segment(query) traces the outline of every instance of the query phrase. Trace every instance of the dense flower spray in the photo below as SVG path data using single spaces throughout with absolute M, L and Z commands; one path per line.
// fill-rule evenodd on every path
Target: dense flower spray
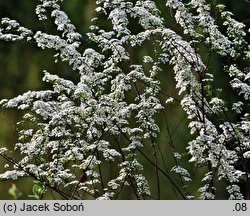
M 19 162 L 8 156 L 8 149 L 0 148 L 0 155 L 14 165 L 13 169 L 0 175 L 1 179 L 14 179 L 29 176 L 41 182 L 45 188 L 53 189 L 68 199 L 83 199 L 86 194 L 96 199 L 117 199 L 124 187 L 130 187 L 136 199 L 149 199 L 153 198 L 149 181 L 143 171 L 142 157 L 155 168 L 152 175 L 156 176 L 158 184 L 157 198 L 160 198 L 160 176 L 165 176 L 182 199 L 196 198 L 187 189 L 188 182 L 192 180 L 191 174 L 178 163 L 183 158 L 180 153 L 174 151 L 175 165 L 168 170 L 161 167 L 157 138 L 162 130 L 156 121 L 156 114 L 164 114 L 164 107 L 174 102 L 174 98 L 170 97 L 163 103 L 160 99 L 161 89 L 158 74 L 165 65 L 170 65 L 174 74 L 177 89 L 181 98 L 179 102 L 187 115 L 191 135 L 189 143 L 185 144 L 191 157 L 189 162 L 208 168 L 198 190 L 200 199 L 216 199 L 215 181 L 222 180 L 226 182 L 226 188 L 230 199 L 250 198 L 250 115 L 243 106 L 249 106 L 250 92 L 250 73 L 246 63 L 250 61 L 250 52 L 246 36 L 246 26 L 235 20 L 232 13 L 226 10 L 225 5 L 219 4 L 214 7 L 225 30 L 222 30 L 213 16 L 210 1 L 202 0 L 165 0 L 165 10 L 171 10 L 176 23 L 181 30 L 181 34 L 168 27 L 160 10 L 154 1 L 148 0 L 135 1 L 115 0 L 96 0 L 97 17 L 93 19 L 87 36 L 97 48 L 89 47 L 80 53 L 81 37 L 65 12 L 60 10 L 60 0 L 41 0 L 36 9 L 39 20 L 53 19 L 58 33 L 54 35 L 40 31 L 34 32 L 20 25 L 17 21 L 6 18 L 1 19 L 0 39 L 12 42 L 19 40 L 33 41 L 42 49 L 48 48 L 56 50 L 55 61 L 66 61 L 79 76 L 79 81 L 75 83 L 44 70 L 43 81 L 52 84 L 52 89 L 41 91 L 29 91 L 12 99 L 3 99 L 0 103 L 1 107 L 18 109 L 27 111 L 19 125 L 19 138 L 15 148 L 23 156 Z M 210 61 L 209 56 L 204 56 L 200 50 L 201 44 L 209 50 L 209 55 L 213 53 L 229 60 L 230 64 L 223 65 L 222 73 L 229 78 L 231 87 L 238 96 L 238 100 L 231 104 L 216 93 L 213 71 L 209 69 Z M 129 51 L 139 47 L 148 42 L 152 42 L 157 47 L 151 55 L 143 56 L 140 64 L 134 64 Z M 109 179 L 103 179 L 103 170 L 108 164 L 115 167 L 116 174 Z M 98 19 L 105 16 L 112 28 L 108 29 L 98 25 Z M 240 116 L 237 121 L 232 121 L 227 115 L 228 110 Z M 141 31 L 133 33 L 130 23 L 136 21 Z M 146 144 L 152 149 L 152 155 L 145 155 L 143 150 Z M 180 177 L 176 182 L 169 174 L 170 170 Z M 238 183 L 244 184 L 247 191 L 244 195 Z

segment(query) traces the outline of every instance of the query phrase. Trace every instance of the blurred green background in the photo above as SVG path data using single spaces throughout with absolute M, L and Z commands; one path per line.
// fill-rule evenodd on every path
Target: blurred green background
M 44 89 L 48 86 L 41 81 L 43 76 L 42 72 L 44 69 L 70 79 L 77 79 L 77 75 L 65 64 L 61 63 L 55 64 L 52 57 L 54 53 L 50 50 L 42 50 L 37 48 L 35 44 L 22 42 L 11 43 L 0 41 L 0 99 L 7 98 L 11 98 L 30 90 Z M 164 119 L 159 115 L 157 120 L 162 129 L 159 136 L 159 140 L 166 162 L 172 160 L 172 155 L 169 146 L 170 140 L 168 134 L 168 129 L 173 132 L 172 138 L 177 150 L 181 152 L 187 147 L 187 143 L 190 138 L 186 118 L 178 103 L 166 107 L 166 111 L 169 129 Z M 41 30 L 45 32 L 53 32 L 54 23 L 46 22 L 38 22 L 35 12 L 35 8 L 37 1 L 31 0 L 0 0 L 0 18 L 7 17 L 18 20 L 24 26 L 34 30 Z M 83 36 L 83 49 L 88 46 L 85 42 L 87 37 L 85 35 L 90 25 L 90 21 L 95 15 L 94 9 L 96 5 L 94 0 L 64 0 L 62 7 L 68 14 L 77 29 Z M 13 110 L 1 111 L 0 116 L 0 147 L 7 146 L 12 150 L 17 139 L 17 135 L 15 131 L 15 123 L 20 119 L 21 113 Z M 233 12 L 238 20 L 250 25 L 250 4 L 243 0 L 226 0 L 221 2 L 227 5 L 227 8 Z M 159 75 L 161 82 L 162 89 L 170 95 L 178 97 L 172 72 L 170 67 L 166 67 Z M 190 184 L 189 191 L 197 191 L 197 182 L 199 182 L 202 174 L 205 170 L 196 168 L 194 173 L 193 165 L 186 162 L 182 166 L 187 167 L 194 176 L 194 181 Z M 176 199 L 173 189 L 169 183 L 161 175 L 162 195 L 162 199 Z M 21 199 L 27 199 L 27 195 L 31 193 L 32 180 L 24 179 L 16 182 L 18 188 L 22 193 Z M 13 197 L 8 194 L 8 190 L 11 186 L 13 182 L 7 181 L 5 182 L 0 182 L 0 199 L 12 199 Z M 144 172 L 152 186 L 152 190 L 155 191 L 156 187 L 154 189 L 155 178 L 151 177 L 153 167 L 148 164 L 146 164 Z M 133 53 L 134 59 L 138 59 L 146 54 L 150 54 L 151 46 L 150 44 L 138 50 L 138 52 Z M 166 1 L 158 0 L 156 2 L 162 10 L 162 15 L 168 18 L 170 11 L 164 7 Z M 212 68 L 219 73 L 221 63 L 221 59 L 217 56 L 213 56 L 213 63 Z M 224 189 L 216 189 L 220 199 L 226 198 Z M 167 24 L 175 30 L 176 26 L 172 19 L 166 19 Z M 5 171 L 4 166 L 5 162 L 0 157 L 0 170 Z M 132 198 L 129 192 L 124 194 L 121 198 L 128 199 Z M 222 85 L 226 82 L 222 78 L 216 81 Z M 151 154 L 151 148 L 145 148 L 146 153 Z M 167 167 L 170 169 L 174 162 L 167 163 Z M 45 198 L 49 199 L 54 198 L 49 193 Z M 185 157 L 186 161 L 190 158 L 187 154 Z M 161 99 L 166 101 L 166 97 L 162 96 Z M 218 188 L 224 188 L 219 186 L 221 183 L 217 183 Z M 20 156 L 16 155 L 17 159 Z

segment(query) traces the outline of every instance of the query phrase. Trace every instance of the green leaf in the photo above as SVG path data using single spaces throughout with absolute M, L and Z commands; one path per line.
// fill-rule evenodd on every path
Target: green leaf
M 41 200 L 46 190 L 46 187 L 42 183 L 38 181 L 34 181 L 34 184 L 32 190 L 33 195 L 29 195 L 29 197 L 32 197 L 39 200 L 40 198 Z
M 14 198 L 12 199 L 17 199 L 21 197 L 22 195 L 22 194 L 17 188 L 15 184 L 12 184 L 11 188 L 8 190 L 8 193 Z

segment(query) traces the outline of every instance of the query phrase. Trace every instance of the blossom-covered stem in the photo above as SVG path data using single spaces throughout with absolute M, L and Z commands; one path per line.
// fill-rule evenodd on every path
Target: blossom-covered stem
M 159 172 L 157 166 L 158 168 L 158 159 L 156 150 L 156 146 L 158 146 L 158 145 L 155 140 L 153 136 L 151 135 L 150 130 L 151 129 L 147 128 L 145 129 L 149 132 L 150 136 L 151 145 L 153 153 L 154 158 L 154 162 L 156 165 L 155 169 L 156 175 L 157 185 L 156 183 L 157 191 L 157 199 L 160 200 L 161 194 L 161 190 L 160 181 Z M 137 94 L 140 99 L 141 99 L 140 93 L 136 84 L 135 82 L 134 84 L 136 91 Z M 146 118 L 147 120 L 147 117 Z
M 141 199 L 140 198 L 139 194 L 138 193 L 135 185 L 134 184 L 133 178 L 131 176 L 129 172 L 130 172 L 129 170 L 126 174 L 126 178 L 125 176 L 123 183 L 122 181 L 122 186 L 120 188 L 122 189 L 127 178 L 129 179 L 129 182 L 132 187 L 134 194 L 135 195 L 137 200 Z M 126 161 L 126 157 L 123 152 L 122 147 L 121 149 L 120 142 L 115 138 L 114 137 L 117 146 L 121 155 L 122 155 L 122 161 L 124 162 Z M 117 198 L 120 192 L 118 192 L 118 194 L 116 196 Z M 127 168 L 130 169 L 130 168 L 131 167 Z
M 205 86 L 203 74 L 202 72 L 200 72 L 198 73 L 199 77 L 199 81 L 201 85 L 201 104 L 202 120 L 204 129 L 204 133 L 207 134 L 206 128 L 206 124 L 205 117 L 206 116 L 205 109 Z M 214 180 L 214 178 L 213 177 L 210 179 L 209 188 L 209 192 L 215 197 Z M 208 170 L 211 174 L 212 172 L 212 177 L 214 172 L 213 170 L 211 161 L 209 161 L 207 162 Z M 205 68 L 204 73 L 208 70 L 207 69 L 207 68 Z
M 233 134 L 229 131 L 233 137 L 237 140 L 237 146 L 239 147 L 240 151 L 240 158 L 241 164 L 245 173 L 246 182 L 245 184 L 247 193 L 246 191 L 246 199 L 249 200 L 250 200 L 250 180 L 248 172 L 249 172 L 249 167 L 247 166 L 247 162 L 244 157 L 244 152 L 242 148 L 241 142 L 238 136 L 237 135 L 234 125 L 232 124 L 225 110 L 226 109 L 223 109 L 223 113 L 225 117 L 228 121 L 230 125 L 233 130 L 234 134 Z M 235 136 L 236 134 L 236 138 Z
M 64 193 L 64 192 L 59 189 L 56 187 L 52 186 L 49 184 L 45 182 L 28 170 L 23 167 L 12 158 L 11 158 L 5 154 L 0 154 L 1 157 L 15 166 L 20 170 L 25 172 L 27 175 L 31 177 L 35 180 L 40 182 L 44 184 L 45 187 L 48 187 L 54 191 L 62 196 L 63 198 L 68 199 L 69 199 L 69 195 Z
M 80 184 L 81 183 L 85 181 L 86 181 L 86 172 L 88 169 L 91 163 L 94 158 L 95 153 L 97 150 L 97 146 L 94 150 L 94 151 L 90 160 L 87 166 L 83 171 L 82 169 L 82 173 L 78 181 L 78 182 L 75 187 L 70 198 L 70 199 L 74 199 L 72 198 L 75 196 L 75 192 L 76 193 L 78 188 Z M 96 198 L 99 196 L 94 197 Z
M 84 179 L 85 181 L 86 176 L 86 172 L 88 169 L 93 160 L 95 155 L 98 150 L 98 146 L 96 145 L 96 146 L 92 154 L 91 158 L 88 163 L 85 169 L 83 171 L 82 169 L 82 174 L 76 186 L 75 187 L 75 188 L 72 193 L 71 198 L 72 199 L 77 191 L 78 188 L 81 182 L 82 183 Z M 102 132 L 101 136 L 100 137 L 97 142 L 97 143 L 98 144 L 105 134 L 105 132 Z M 97 195 L 96 198 L 98 197 Z
M 143 174 L 143 162 L 152 165 L 157 183 L 157 199 L 163 198 L 161 175 L 165 176 L 172 186 L 177 198 L 181 195 L 183 199 L 192 199 L 186 189 L 186 182 L 191 181 L 189 171 L 180 166 L 183 152 L 177 153 L 172 135 L 169 123 L 166 118 L 165 105 L 177 101 L 186 113 L 190 131 L 190 141 L 182 149 L 187 148 L 191 157 L 190 162 L 206 168 L 208 172 L 204 175 L 199 190 L 201 199 L 215 199 L 216 181 L 224 180 L 230 199 L 250 198 L 249 173 L 248 163 L 250 159 L 249 128 L 249 114 L 247 108 L 250 97 L 249 72 L 247 65 L 250 58 L 250 53 L 245 31 L 246 25 L 235 20 L 231 12 L 225 10 L 225 6 L 209 0 L 166 0 L 166 5 L 174 14 L 175 23 L 181 27 L 177 30 L 168 24 L 158 6 L 153 0 L 138 0 L 134 1 L 118 0 L 114 1 L 96 0 L 97 5 L 96 12 L 101 15 L 94 19 L 87 35 L 90 42 L 87 49 L 80 51 L 81 37 L 65 12 L 60 9 L 59 0 L 40 0 L 36 8 L 39 20 L 53 19 L 56 29 L 53 33 L 38 31 L 34 32 L 20 25 L 17 21 L 6 18 L 2 18 L 0 26 L 0 40 L 9 41 L 34 41 L 40 49 L 52 49 L 56 51 L 55 62 L 64 61 L 80 79 L 73 81 L 45 71 L 43 81 L 51 84 L 50 90 L 29 91 L 12 99 L 0 99 L 0 107 L 24 110 L 25 114 L 19 123 L 18 138 L 15 149 L 20 152 L 21 158 L 19 164 L 23 170 L 16 166 L 0 175 L 1 179 L 15 179 L 33 175 L 53 188 L 71 190 L 67 198 L 84 198 L 87 193 L 96 199 L 116 199 L 127 185 L 131 190 L 135 199 L 154 198 L 150 191 L 151 186 Z M 156 123 L 156 113 L 165 117 L 170 149 L 174 157 L 174 167 L 169 171 L 176 173 L 175 177 L 180 178 L 179 183 L 171 177 L 165 164 L 159 141 L 159 134 L 163 125 Z M 238 97 L 227 99 L 217 94 L 216 83 L 213 72 L 215 64 L 209 57 L 214 56 L 224 59 L 221 63 L 224 68 L 220 74 L 226 76 L 232 89 Z M 175 85 L 180 96 L 173 97 L 162 88 L 160 78 L 166 73 L 173 73 Z M 106 162 L 110 163 L 110 173 L 112 165 L 116 167 L 115 171 L 106 182 L 104 169 Z M 143 151 L 145 145 L 151 146 L 152 158 Z M 136 50 L 142 50 L 143 56 L 133 57 Z M 226 114 L 229 110 L 236 118 L 229 119 Z M 161 94 L 167 97 L 166 103 L 162 103 L 160 99 Z M 149 43 L 153 50 L 142 49 Z M 9 150 L 0 147 L 0 155 Z M 106 17 L 105 25 L 98 21 Z M 142 164 L 139 159 L 138 154 L 143 157 Z M 162 157 L 163 168 L 161 168 L 160 157 Z M 209 53 L 204 58 L 204 51 Z M 137 28 L 133 28 L 137 21 Z

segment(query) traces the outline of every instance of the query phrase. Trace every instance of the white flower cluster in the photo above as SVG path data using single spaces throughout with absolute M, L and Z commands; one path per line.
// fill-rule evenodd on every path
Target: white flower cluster
M 231 13 L 224 10 L 224 5 L 217 5 L 223 23 L 227 28 L 227 34 L 222 34 L 211 13 L 211 6 L 204 0 L 192 0 L 185 3 L 181 0 L 167 0 L 166 6 L 173 10 L 176 22 L 183 30 L 183 36 L 167 27 L 160 11 L 154 1 L 148 0 L 129 1 L 121 0 L 96 0 L 97 5 L 96 12 L 105 16 L 112 26 L 108 31 L 97 24 L 98 18 L 94 18 L 87 37 L 98 47 L 90 47 L 81 52 L 79 50 L 81 36 L 76 30 L 65 12 L 60 9 L 60 0 L 40 0 L 41 4 L 37 5 L 36 12 L 40 20 L 48 19 L 47 15 L 50 10 L 58 31 L 58 35 L 52 35 L 39 31 L 35 32 L 20 26 L 17 22 L 6 18 L 2 19 L 0 29 L 0 39 L 8 41 L 23 40 L 34 40 L 38 47 L 53 49 L 57 52 L 55 56 L 56 60 L 66 61 L 80 77 L 78 84 L 45 71 L 43 81 L 52 84 L 52 89 L 44 91 L 30 91 L 12 99 L 0 101 L 2 107 L 19 109 L 27 111 L 19 125 L 23 126 L 19 133 L 19 139 L 16 145 L 23 157 L 12 170 L 1 174 L 0 178 L 15 179 L 27 175 L 45 183 L 53 189 L 61 187 L 75 189 L 66 197 L 83 199 L 86 193 L 97 199 L 116 199 L 124 186 L 131 186 L 137 199 L 148 199 L 151 195 L 151 187 L 143 173 L 143 166 L 138 154 L 142 154 L 155 167 L 157 178 L 160 171 L 171 179 L 165 171 L 159 167 L 157 153 L 157 138 L 161 129 L 156 120 L 157 113 L 162 113 L 165 105 L 161 103 L 159 95 L 161 91 L 158 74 L 163 72 L 162 65 L 171 64 L 179 94 L 182 98 L 180 103 L 190 122 L 189 126 L 193 139 L 188 144 L 187 148 L 191 156 L 190 162 L 206 167 L 207 171 L 199 189 L 201 199 L 215 199 L 215 180 L 223 180 L 227 182 L 227 189 L 230 199 L 240 199 L 245 198 L 237 184 L 242 181 L 249 185 L 249 167 L 246 162 L 250 157 L 250 117 L 243 107 L 250 99 L 249 73 L 246 68 L 237 66 L 237 58 L 249 59 L 249 47 L 245 39 L 244 24 L 237 22 Z M 233 63 L 224 69 L 230 80 L 231 87 L 239 94 L 239 100 L 232 104 L 232 109 L 226 107 L 227 101 L 216 94 L 211 83 L 214 83 L 213 72 L 208 68 L 210 62 L 199 52 L 198 43 L 208 47 L 209 51 L 230 59 Z M 141 64 L 135 63 L 131 56 L 131 49 L 135 49 L 153 40 L 157 43 L 158 51 L 142 57 Z M 180 166 L 177 162 L 170 170 L 179 176 L 182 181 L 189 182 L 192 178 L 187 169 Z M 115 173 L 108 181 L 101 175 L 109 164 L 114 167 Z M 154 162 L 140 150 L 149 143 L 154 155 Z M 240 116 L 240 120 L 232 122 L 226 114 L 229 109 Z M 136 19 L 141 30 L 135 33 L 130 24 Z M 1 147 L 0 154 L 7 159 L 7 149 Z M 182 160 L 181 154 L 175 152 L 175 159 Z M 169 97 L 166 103 L 174 102 L 174 98 Z M 186 191 L 186 184 L 178 192 Z M 187 194 L 182 197 L 188 199 L 193 196 Z M 33 126 L 25 129 L 28 124 Z M 203 31 L 197 31 L 197 26 Z
M 8 18 L 2 18 L 1 22 L 0 35 L 0 39 L 2 40 L 9 41 L 26 40 L 28 41 L 32 39 L 33 33 L 32 31 L 28 29 L 21 26 L 20 25 L 17 21 L 13 20 L 11 20 Z M 14 31 L 17 34 L 13 34 Z

